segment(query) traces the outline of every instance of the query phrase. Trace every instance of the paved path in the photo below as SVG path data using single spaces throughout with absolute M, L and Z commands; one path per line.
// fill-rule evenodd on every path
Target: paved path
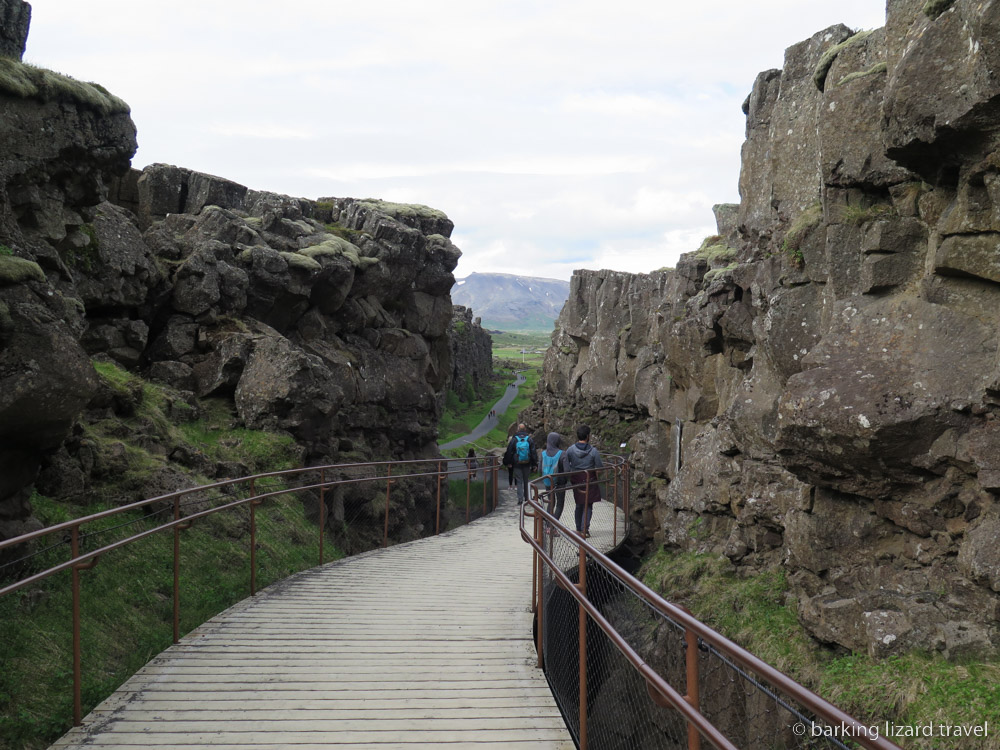
M 530 548 L 519 538 L 516 504 L 507 490 L 496 513 L 445 534 L 349 558 L 295 575 L 217 616 L 153 660 L 85 719 L 84 726 L 68 733 L 52 748 L 209 748 L 213 750 L 348 747 L 354 750 L 397 748 L 412 750 L 514 747 L 527 749 L 573 750 L 574 746 L 541 672 L 535 666 L 530 605 L 532 573 Z
M 520 385 L 526 381 L 526 377 L 521 372 L 517 372 L 514 386 L 507 388 L 504 396 L 490 409 L 495 409 L 497 413 L 496 417 L 487 416 L 475 427 L 471 433 L 439 446 L 441 451 L 457 448 L 474 442 L 494 429 L 500 423 L 500 416 L 504 414 L 507 408 L 518 395 Z

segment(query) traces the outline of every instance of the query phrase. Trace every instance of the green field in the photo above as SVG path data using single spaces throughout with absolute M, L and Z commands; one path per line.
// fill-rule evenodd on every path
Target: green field
M 551 344 L 551 333 L 502 332 L 498 334 L 492 334 L 494 358 L 509 360 L 528 366 L 541 367 L 544 360 L 544 353 Z

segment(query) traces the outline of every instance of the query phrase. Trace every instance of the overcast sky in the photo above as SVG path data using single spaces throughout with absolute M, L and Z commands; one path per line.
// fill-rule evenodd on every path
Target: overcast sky
M 171 0 L 34 0 L 26 61 L 102 85 L 131 104 L 140 144 L 132 166 L 164 162 L 229 178 L 253 188 L 306 197 L 368 197 L 428 205 L 445 211 L 455 224 L 453 240 L 464 252 L 455 276 L 490 271 L 568 279 L 575 268 L 607 268 L 643 272 L 670 265 L 714 231 L 713 203 L 738 202 L 737 183 L 745 120 L 740 108 L 759 70 L 781 66 L 784 48 L 836 22 L 858 29 L 884 25 L 885 0 L 655 0 L 422 0 L 283 0 Z

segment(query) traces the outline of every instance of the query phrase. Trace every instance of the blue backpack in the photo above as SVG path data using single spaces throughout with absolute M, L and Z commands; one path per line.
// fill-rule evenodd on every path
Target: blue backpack
M 542 452 L 542 468 L 541 472 L 544 478 L 544 484 L 547 488 L 551 487 L 551 475 L 557 472 L 558 463 L 563 451 L 559 450 L 554 456 L 549 456 L 546 450 Z
M 530 437 L 527 435 L 519 436 L 515 436 L 516 442 L 516 453 L 518 464 L 525 464 L 530 463 Z

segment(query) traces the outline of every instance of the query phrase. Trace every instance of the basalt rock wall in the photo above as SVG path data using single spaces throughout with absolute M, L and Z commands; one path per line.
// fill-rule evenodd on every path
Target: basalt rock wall
M 28 500 L 40 471 L 50 486 L 74 475 L 85 490 L 94 462 L 82 424 L 106 396 L 91 362 L 104 359 L 163 386 L 178 400 L 195 407 L 204 398 L 227 399 L 240 426 L 290 433 L 309 463 L 434 456 L 441 398 L 452 373 L 448 331 L 453 319 L 450 292 L 459 251 L 449 240 L 452 224 L 443 213 L 424 207 L 340 198 L 303 199 L 252 190 L 228 180 L 160 163 L 140 172 L 128 169 L 137 141 L 127 106 L 100 87 L 20 64 L 30 7 L 19 0 L 0 0 L 3 34 L 0 63 L 0 459 L 0 539 L 33 527 Z M 147 434 L 144 448 L 162 455 L 171 451 Z M 409 531 L 419 534 L 420 518 L 413 518 Z
M 493 374 L 492 353 L 492 339 L 489 333 L 481 327 L 481 318 L 473 316 L 472 309 L 455 304 L 449 332 L 452 371 L 449 383 L 451 389 L 460 392 L 471 389 L 472 393 L 478 393 L 491 379 Z
M 1000 3 L 957 0 L 950 4 L 889 0 L 886 27 L 867 33 L 834 26 L 786 50 L 784 68 L 760 73 L 747 100 L 739 206 L 717 206 L 718 235 L 674 268 L 647 275 L 578 271 L 547 355 L 544 378 L 531 416 L 540 429 L 568 432 L 573 421 L 590 419 L 607 450 L 626 440 L 644 482 L 634 507 L 634 544 L 724 554 L 742 570 L 784 567 L 802 620 L 819 641 L 880 655 L 920 647 L 952 655 L 995 652 L 1000 645 L 1000 458 L 1000 335 L 1000 83 L 997 45 Z

